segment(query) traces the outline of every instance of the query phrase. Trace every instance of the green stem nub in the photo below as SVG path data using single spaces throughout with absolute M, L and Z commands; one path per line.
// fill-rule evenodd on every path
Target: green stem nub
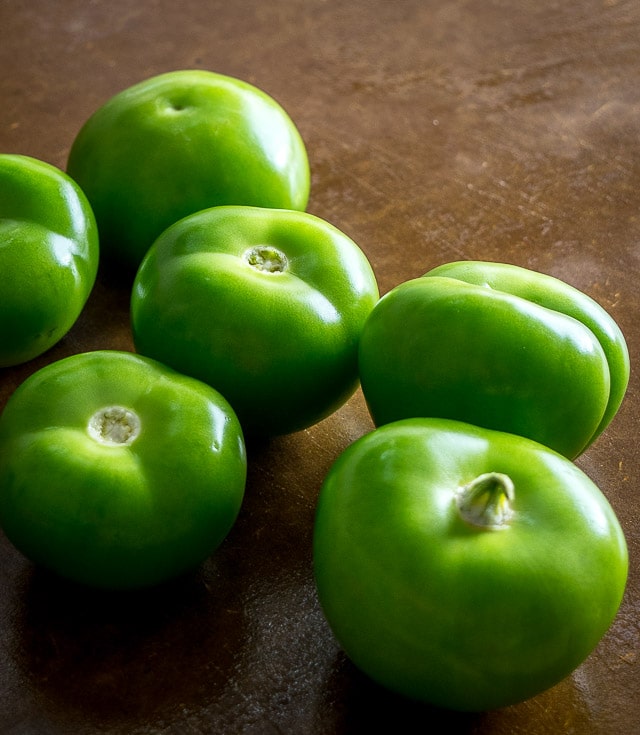
M 500 529 L 508 526 L 513 514 L 512 504 L 515 497 L 515 492 L 513 483 L 509 476 L 496 472 L 491 472 L 480 475 L 458 490 L 456 499 L 460 516 L 468 523 L 485 529 Z
M 266 245 L 257 245 L 244 252 L 244 258 L 250 266 L 259 271 L 267 273 L 282 273 L 286 271 L 288 267 L 288 260 L 284 252 L 272 246 Z

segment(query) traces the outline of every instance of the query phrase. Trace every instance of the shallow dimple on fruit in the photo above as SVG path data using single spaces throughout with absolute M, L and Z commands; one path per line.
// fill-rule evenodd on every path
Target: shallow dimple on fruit
M 170 114 L 183 112 L 188 109 L 189 105 L 184 102 L 177 100 L 169 99 L 165 98 L 161 104 L 162 104 L 166 113 Z
M 90 436 L 101 444 L 113 446 L 124 446 L 129 445 L 138 437 L 140 430 L 140 421 L 137 414 L 121 406 L 109 406 L 100 409 L 90 418 L 87 429 Z

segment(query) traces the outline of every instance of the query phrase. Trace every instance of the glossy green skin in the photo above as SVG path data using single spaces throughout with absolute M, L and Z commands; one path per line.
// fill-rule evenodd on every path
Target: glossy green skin
M 359 358 L 362 388 L 376 425 L 413 416 L 450 418 L 526 436 L 574 458 L 587 448 L 610 422 L 623 399 L 629 376 L 629 358 L 624 337 L 611 317 L 592 299 L 558 279 L 506 264 L 459 262 L 439 267 L 420 278 L 399 285 L 380 300 L 363 329 Z
M 0 290 L 0 368 L 23 363 L 40 355 L 57 343 L 72 327 L 84 307 L 95 281 L 99 256 L 98 235 L 94 215 L 86 198 L 76 183 L 60 170 L 44 162 L 22 155 L 0 154 L 0 272 L 2 279 Z
M 310 178 L 308 159 L 303 140 L 291 119 L 275 100 L 254 86 L 234 78 L 203 70 L 182 70 L 162 74 L 145 80 L 115 95 L 90 117 L 77 135 L 70 152 L 67 169 L 85 190 L 96 214 L 105 258 L 122 266 L 135 268 L 158 235 L 178 219 L 208 207 L 227 204 L 239 204 L 305 210 L 309 196 Z
M 474 261 L 457 261 L 439 266 L 427 273 L 425 277 L 447 277 L 508 293 L 578 320 L 596 336 L 605 354 L 610 376 L 609 398 L 603 417 L 590 443 L 603 431 L 618 411 L 627 389 L 630 371 L 630 360 L 625 337 L 614 319 L 591 297 L 559 279 L 523 268 L 501 263 Z
M 155 243 L 141 265 L 134 283 L 131 304 L 132 328 L 136 350 L 212 385 L 230 401 L 247 434 L 267 436 L 294 432 L 318 422 L 341 406 L 358 386 L 357 345 L 361 329 L 378 298 L 377 282 L 366 256 L 356 244 L 332 225 L 308 213 L 245 207 L 217 207 L 192 215 L 168 229 Z M 244 255 L 255 246 L 275 247 L 286 256 L 287 266 L 282 272 L 263 271 L 252 266 Z
M 242 502 L 246 475 L 246 456 L 243 436 L 238 421 L 226 401 L 208 386 L 140 356 L 125 352 L 101 351 L 75 355 L 42 368 L 23 383 L 10 398 L 0 418 L 0 525 L 13 544 L 34 562 L 80 583 L 105 588 L 134 588 L 157 584 L 197 566 L 217 548 L 233 525 Z M 138 415 L 141 430 L 131 444 L 106 443 L 90 435 L 90 419 L 97 411 L 110 406 L 124 407 Z
M 625 538 L 611 506 L 596 486 L 568 459 L 527 439 L 443 419 L 407 419 L 379 428 L 357 441 L 340 456 L 328 474 L 319 497 L 314 534 L 314 566 L 320 602 L 335 636 L 353 662 L 378 683 L 406 696 L 450 709 L 482 711 L 516 703 L 536 695 L 566 677 L 586 658 L 607 631 L 618 610 L 626 584 L 628 560 Z M 470 524 L 461 516 L 455 496 L 459 489 L 485 472 L 504 472 L 514 483 L 513 516 L 504 526 L 489 529 Z

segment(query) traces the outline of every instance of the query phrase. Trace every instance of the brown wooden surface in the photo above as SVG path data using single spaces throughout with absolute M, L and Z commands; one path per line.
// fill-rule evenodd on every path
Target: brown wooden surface
M 560 277 L 595 297 L 617 320 L 629 341 L 633 371 L 625 403 L 609 429 L 578 462 L 610 499 L 625 529 L 631 557 L 629 585 L 618 619 L 592 656 L 570 677 L 551 690 L 518 706 L 481 715 L 460 715 L 411 704 L 374 686 L 345 660 L 319 611 L 310 566 L 310 545 L 315 502 L 323 476 L 342 449 L 372 427 L 360 393 L 332 417 L 312 429 L 250 449 L 247 496 L 239 521 L 219 552 L 195 575 L 153 592 L 111 597 L 78 589 L 36 571 L 0 536 L 0 733 L 14 735 L 305 734 L 369 733 L 375 724 L 388 732 L 626 735 L 640 731 L 640 514 L 638 436 L 640 388 L 635 367 L 639 356 L 638 263 L 640 256 L 640 7 L 636 0 L 369 0 L 273 0 L 269 2 L 129 0 L 0 0 L 0 150 L 36 156 L 63 168 L 73 136 L 90 113 L 114 93 L 150 75 L 178 68 L 206 68 L 249 80 L 278 99 L 296 121 L 308 147 L 312 170 L 311 211 L 332 222 L 358 242 L 373 263 L 382 292 L 443 262 L 467 257 L 516 263 Z M 30 364 L 0 371 L 0 409 L 16 385 L 37 368 L 64 355 L 95 348 L 131 349 L 127 288 L 101 277 L 78 324 L 58 346 Z

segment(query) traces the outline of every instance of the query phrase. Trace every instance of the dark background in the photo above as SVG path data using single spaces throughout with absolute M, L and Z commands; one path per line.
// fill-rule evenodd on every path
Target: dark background
M 150 592 L 111 596 L 79 589 L 33 569 L 0 535 L 0 732 L 4 735 L 332 734 L 369 732 L 374 728 L 402 733 L 632 735 L 640 723 L 640 540 L 637 435 L 640 399 L 636 365 L 640 343 L 638 300 L 640 141 L 640 7 L 635 0 L 453 0 L 371 1 L 275 0 L 268 2 L 126 0 L 0 0 L 0 151 L 28 154 L 64 168 L 70 144 L 85 119 L 114 93 L 148 76 L 178 68 L 204 68 L 240 77 L 274 96 L 294 119 L 307 145 L 312 171 L 310 211 L 332 222 L 355 240 L 370 258 L 382 292 L 443 262 L 464 258 L 511 262 L 560 277 L 597 299 L 619 323 L 629 342 L 633 370 L 625 403 L 607 431 L 577 462 L 608 496 L 625 530 L 632 560 L 627 594 L 614 625 L 587 662 L 556 687 L 520 705 L 481 715 L 461 715 L 412 704 L 381 690 L 354 669 L 339 650 L 319 610 L 312 577 L 310 547 L 315 501 L 324 475 L 341 450 L 372 427 L 360 392 L 333 417 L 308 430 L 250 449 L 247 496 L 239 521 L 217 554 L 192 576 Z M 16 386 L 38 367 L 71 353 L 97 348 L 133 349 L 128 322 L 128 288 L 101 276 L 83 314 L 68 336 L 47 354 L 18 368 L 0 370 L 0 409 Z

